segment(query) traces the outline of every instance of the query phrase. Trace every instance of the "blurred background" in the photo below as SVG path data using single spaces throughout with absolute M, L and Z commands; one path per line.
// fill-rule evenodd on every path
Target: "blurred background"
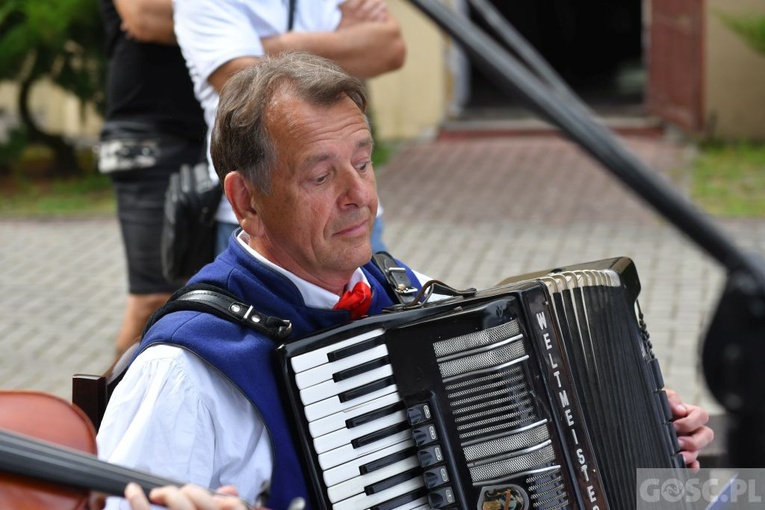
M 722 411 L 707 394 L 697 368 L 697 347 L 724 276 L 698 247 L 691 246 L 601 169 L 477 69 L 456 45 L 407 0 L 389 0 L 390 11 L 400 20 L 408 51 L 404 68 L 370 81 L 380 191 L 386 214 L 386 239 L 396 255 L 432 275 L 459 285 L 487 286 L 513 274 L 613 255 L 634 256 L 642 276 L 648 323 L 658 351 L 664 357 L 667 382 L 717 414 Z M 69 397 L 69 379 L 74 372 L 98 373 L 108 366 L 125 296 L 125 272 L 110 182 L 96 171 L 94 157 L 104 98 L 104 63 L 98 0 L 5 0 L 0 8 L 0 269 L 0 387 L 40 389 Z M 759 0 L 624 0 L 569 2 L 556 0 L 490 2 L 533 45 L 583 100 L 671 185 L 679 189 L 743 244 L 761 253 L 765 245 L 765 4 Z M 487 26 L 469 0 L 445 2 L 483 28 Z M 425 194 L 400 197 L 412 182 Z
M 506 2 L 491 0 L 495 9 L 509 21 L 593 109 L 618 127 L 620 123 L 661 126 L 671 125 L 695 140 L 761 140 L 765 138 L 765 78 L 763 28 L 764 4 L 756 0 L 685 0 L 668 3 L 652 0 L 587 1 L 574 4 L 562 1 Z M 2 174 L 85 173 L 92 170 L 91 149 L 101 126 L 99 113 L 104 103 L 102 30 L 96 0 L 5 0 L 0 15 L 0 168 Z M 369 81 L 377 136 L 380 140 L 406 140 L 437 136 L 452 130 L 466 131 L 480 123 L 481 130 L 515 127 L 523 119 L 536 128 L 529 113 L 512 97 L 498 87 L 466 58 L 464 53 L 412 4 L 404 0 L 389 0 L 390 11 L 400 20 L 407 45 L 407 59 L 403 69 Z M 488 27 L 469 0 L 445 1 L 484 29 Z M 45 168 L 46 161 L 56 169 Z

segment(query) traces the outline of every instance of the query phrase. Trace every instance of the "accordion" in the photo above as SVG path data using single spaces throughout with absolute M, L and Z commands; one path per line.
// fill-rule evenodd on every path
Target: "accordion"
M 635 266 L 629 258 L 616 258 L 509 279 L 496 287 L 363 319 L 278 347 L 290 411 L 294 416 L 307 478 L 314 494 L 314 508 L 385 510 L 427 508 L 487 510 L 631 508 L 635 504 L 636 468 L 667 468 L 683 466 L 659 367 L 636 304 L 640 286 Z

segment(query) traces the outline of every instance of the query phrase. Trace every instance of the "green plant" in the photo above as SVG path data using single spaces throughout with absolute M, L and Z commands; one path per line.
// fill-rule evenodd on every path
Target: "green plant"
M 105 59 L 103 53 L 103 33 L 98 10 L 98 0 L 4 0 L 0 6 L 0 81 L 15 81 L 18 85 L 17 108 L 28 142 L 46 145 L 54 152 L 57 172 L 71 174 L 78 173 L 80 169 L 73 146 L 60 135 L 47 132 L 39 126 L 30 109 L 29 100 L 33 85 L 45 78 L 79 98 L 83 105 L 90 104 L 102 109 L 104 100 Z
M 750 142 L 727 143 L 717 142 L 709 142 L 702 145 L 693 165 L 693 174 L 692 197 L 699 205 L 712 214 L 727 217 L 765 217 L 765 144 Z
M 765 55 L 765 16 L 753 14 L 738 14 L 736 15 L 717 11 L 716 14 L 724 24 L 741 38 L 750 48 L 759 53 Z
M 20 127 L 9 128 L 7 139 L 0 144 L 0 175 L 6 175 L 12 173 L 12 163 L 18 160 L 25 148 L 27 143 L 26 135 L 24 129 Z
M 85 176 L 32 179 L 24 176 L 6 177 L 0 185 L 0 218 L 57 218 L 77 216 L 113 216 L 115 212 L 115 201 L 109 178 L 103 175 L 93 173 Z

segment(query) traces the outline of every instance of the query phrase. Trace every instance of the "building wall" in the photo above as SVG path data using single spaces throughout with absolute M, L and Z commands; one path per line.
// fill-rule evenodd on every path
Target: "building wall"
M 373 115 L 378 139 L 408 139 L 432 136 L 446 117 L 455 99 L 454 69 L 448 70 L 454 58 L 449 41 L 432 22 L 407 0 L 388 0 L 391 12 L 400 21 L 407 48 L 406 63 L 402 69 L 369 81 Z M 752 50 L 723 24 L 716 15 L 716 11 L 765 14 L 765 3 L 760 0 L 707 0 L 705 109 L 709 136 L 727 139 L 765 139 L 765 57 Z M 95 139 L 101 124 L 100 118 L 91 110 L 81 115 L 79 102 L 53 86 L 41 82 L 33 91 L 32 109 L 47 130 L 84 140 Z M 7 124 L 16 117 L 15 86 L 5 83 L 0 85 L 0 142 Z
M 399 20 L 407 49 L 406 61 L 402 69 L 370 80 L 369 86 L 377 137 L 381 139 L 407 139 L 432 136 L 443 117 L 447 107 L 447 75 L 444 64 L 446 57 L 447 41 L 434 24 L 415 7 L 406 0 L 389 0 L 389 7 L 392 14 Z
M 91 108 L 87 108 L 83 112 L 79 100 L 48 81 L 42 81 L 33 87 L 31 96 L 30 107 L 42 130 L 75 139 L 84 143 L 96 140 L 102 123 L 101 117 Z M 5 82 L 0 85 L 0 144 L 4 138 L 4 134 L 9 128 L 18 123 L 17 95 L 18 87 L 10 82 Z
M 447 42 L 435 25 L 406 0 L 389 0 L 389 7 L 393 15 L 400 21 L 407 48 L 407 59 L 402 69 L 369 81 L 372 108 L 377 136 L 381 139 L 407 139 L 430 136 L 438 126 L 447 108 L 447 78 L 444 62 Z M 41 83 L 34 88 L 32 100 L 32 109 L 44 128 L 54 132 L 81 139 L 96 138 L 102 121 L 96 114 L 90 112 L 83 118 L 80 114 L 78 101 L 50 84 Z M 10 84 L 1 84 L 0 89 L 0 144 L 7 125 L 17 119 L 16 96 L 16 87 Z
M 756 52 L 744 43 L 742 39 L 723 24 L 716 13 L 720 11 L 733 14 L 754 14 L 765 17 L 765 3 L 761 0 L 707 0 L 706 73 L 706 114 L 707 134 L 713 137 L 732 140 L 741 139 L 765 140 L 765 56 Z

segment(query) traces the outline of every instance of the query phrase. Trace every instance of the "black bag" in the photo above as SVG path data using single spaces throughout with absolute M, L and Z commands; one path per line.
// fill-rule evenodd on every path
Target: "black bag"
M 161 246 L 163 276 L 170 282 L 184 282 L 206 264 L 213 260 L 215 247 L 215 217 L 222 194 L 222 186 L 210 178 L 207 163 L 203 162 L 193 166 L 183 165 L 178 173 L 171 176 L 165 200 L 165 210 Z

